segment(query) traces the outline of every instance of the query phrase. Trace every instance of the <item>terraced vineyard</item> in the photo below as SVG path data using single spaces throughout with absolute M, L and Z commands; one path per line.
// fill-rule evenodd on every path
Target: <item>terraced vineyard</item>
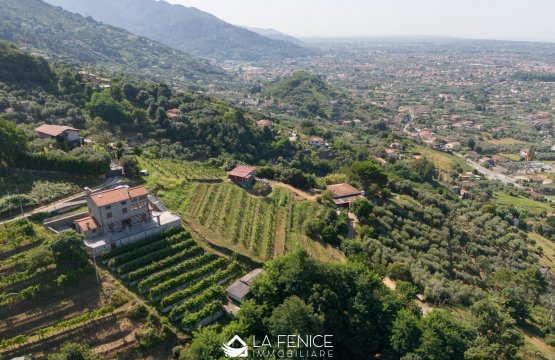
M 266 261 L 282 254 L 294 251 L 301 248 L 317 258 L 327 261 L 344 261 L 344 255 L 332 246 L 311 239 L 304 234 L 305 223 L 321 210 L 321 205 L 316 202 L 307 200 L 299 201 L 289 189 L 276 186 L 268 197 L 256 197 L 249 194 L 242 189 L 228 182 L 214 181 L 197 181 L 189 179 L 202 177 L 215 180 L 223 179 L 224 171 L 200 164 L 170 160 L 141 159 L 141 166 L 149 170 L 151 175 L 147 176 L 147 186 L 152 189 L 168 208 L 179 213 L 187 225 L 212 244 L 229 249 L 260 261 Z
M 0 224 L 0 358 L 11 358 L 32 353 L 38 357 L 44 356 L 63 343 L 69 341 L 81 342 L 95 348 L 101 354 L 104 348 L 114 354 L 125 351 L 137 345 L 132 329 L 141 327 L 144 323 L 127 317 L 127 310 L 130 306 L 130 299 L 122 292 L 123 286 L 113 283 L 113 278 L 105 272 L 100 273 L 98 283 L 92 266 L 71 271 L 59 268 L 47 245 L 56 236 L 41 225 L 21 220 Z M 129 328 L 120 328 L 122 321 L 134 326 Z
M 241 270 L 240 266 L 205 250 L 196 243 L 183 228 L 172 228 L 163 233 L 117 249 L 104 255 L 104 263 L 125 282 L 132 289 L 157 306 L 160 311 L 168 316 L 175 324 L 188 331 L 212 321 L 222 315 L 222 309 L 226 294 L 222 286 L 232 278 L 240 274 Z
M 18 170 L 8 174 L 0 176 L 0 216 L 12 216 L 20 213 L 20 205 L 26 209 L 46 204 L 52 201 L 62 197 L 77 193 L 85 186 L 91 186 L 99 182 L 96 178 L 54 172 L 23 170 Z
M 222 170 L 217 168 L 207 166 L 201 163 L 193 162 L 178 161 L 169 159 L 153 159 L 141 158 L 141 165 L 144 169 L 148 169 L 152 173 L 158 173 L 164 176 L 184 179 L 190 181 L 217 180 L 222 180 L 226 173 Z

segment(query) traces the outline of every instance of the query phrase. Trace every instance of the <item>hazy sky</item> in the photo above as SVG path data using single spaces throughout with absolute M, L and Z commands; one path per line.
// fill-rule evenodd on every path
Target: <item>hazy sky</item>
M 168 0 L 168 2 L 192 6 L 211 13 L 232 24 L 266 28 L 270 27 L 300 37 L 332 37 L 402 35 L 439 35 L 476 38 L 555 41 L 555 0 L 313 0 Z

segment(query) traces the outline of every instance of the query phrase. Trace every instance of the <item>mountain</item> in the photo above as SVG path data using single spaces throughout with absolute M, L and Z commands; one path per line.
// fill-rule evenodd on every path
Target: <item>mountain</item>
M 342 91 L 331 86 L 320 76 L 303 71 L 299 71 L 287 76 L 276 80 L 266 85 L 262 92 L 267 97 L 271 98 L 271 104 L 267 106 L 267 110 L 278 113 L 282 110 L 292 111 L 295 116 L 302 118 L 307 118 L 318 117 L 331 120 L 352 120 L 355 118 L 366 119 L 371 117 L 381 111 L 371 106 L 358 101 Z
M 192 82 L 225 78 L 226 74 L 223 70 L 212 65 L 204 60 L 200 60 L 152 40 L 112 26 L 102 24 L 89 17 L 84 17 L 51 5 L 39 0 L 0 0 L 0 39 L 6 40 L 60 62 L 75 63 L 91 67 L 99 67 L 115 72 L 132 73 L 149 79 L 161 79 L 171 82 Z
M 294 44 L 300 46 L 306 46 L 307 44 L 300 40 L 294 37 L 271 28 L 264 29 L 260 28 L 250 27 L 245 26 L 244 28 L 258 34 L 274 40 L 278 40 Z
M 163 1 L 147 0 L 46 0 L 51 4 L 61 6 L 65 9 L 89 16 L 105 23 L 124 28 L 134 33 L 153 39 L 180 50 L 202 57 L 223 60 L 242 60 L 253 61 L 265 59 L 278 59 L 302 57 L 313 54 L 314 50 L 304 48 L 288 42 L 273 40 L 243 28 L 229 24 L 210 14 L 197 9 L 178 5 L 173 5 Z

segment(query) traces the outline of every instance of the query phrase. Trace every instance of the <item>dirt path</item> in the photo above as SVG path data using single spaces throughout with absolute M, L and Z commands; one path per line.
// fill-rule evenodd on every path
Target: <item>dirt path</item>
M 525 335 L 525 340 L 529 341 L 532 345 L 541 351 L 544 355 L 548 355 L 550 359 L 555 359 L 555 350 L 544 342 L 543 340 L 526 329 L 522 329 Z
M 356 225 L 358 224 L 358 220 L 354 214 L 350 212 L 348 213 L 349 221 L 349 231 L 347 237 L 347 239 L 354 239 L 354 238 L 356 234 Z
M 434 307 L 424 302 L 417 299 L 415 299 L 416 304 L 421 308 L 423 315 L 425 315 L 434 310 Z M 384 277 L 382 281 L 387 288 L 391 290 L 395 290 L 396 288 L 396 282 L 390 278 L 386 276 L 387 277 Z
M 280 187 L 288 190 L 292 192 L 297 200 L 299 199 L 303 200 L 316 201 L 317 197 L 317 195 L 306 192 L 298 189 L 290 185 L 284 183 L 273 181 L 269 181 L 271 185 L 271 186 Z
M 274 257 L 282 255 L 285 251 L 285 236 L 286 218 L 286 214 L 281 211 L 278 214 L 278 220 L 276 226 L 276 231 L 274 249 Z
M 36 213 L 45 212 L 51 212 L 67 206 L 66 202 L 67 203 L 72 203 L 77 199 L 84 196 L 84 192 L 80 191 L 79 193 L 71 195 L 67 197 L 59 199 L 52 203 L 29 210 L 24 212 L 24 215 L 21 215 L 1 220 L 0 223 L 1 224 L 23 218 L 23 216 L 28 216 Z M 114 186 L 121 179 L 118 177 L 108 179 L 101 184 L 92 189 L 94 191 L 92 192 L 102 190 L 106 188 Z

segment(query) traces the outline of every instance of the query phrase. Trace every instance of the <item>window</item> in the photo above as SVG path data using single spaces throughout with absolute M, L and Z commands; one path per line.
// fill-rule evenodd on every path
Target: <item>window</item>
M 125 206 L 127 202 L 126 201 L 122 201 L 121 203 L 122 207 L 124 204 Z
M 123 209 L 122 207 L 122 213 L 125 214 L 128 212 L 128 208 L 124 207 Z
M 108 218 L 112 218 L 112 212 L 108 212 L 107 214 L 106 212 L 106 217 Z
M 110 210 L 111 209 L 111 205 L 109 205 L 105 206 L 106 211 L 107 210 Z
M 138 198 L 134 198 L 130 200 L 133 202 L 137 202 Z

